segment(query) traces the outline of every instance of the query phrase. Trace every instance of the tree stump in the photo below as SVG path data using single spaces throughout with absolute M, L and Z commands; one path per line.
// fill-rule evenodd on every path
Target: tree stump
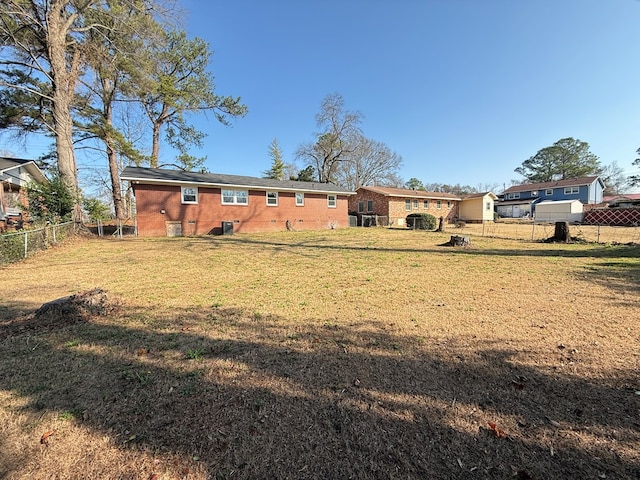
M 438 227 L 436 231 L 439 232 L 443 232 L 444 230 L 444 220 L 442 216 L 439 219 L 439 223 Z
M 571 238 L 569 228 L 569 223 L 565 221 L 563 222 L 555 222 L 555 230 L 553 240 L 557 242 L 571 243 Z
M 470 237 L 466 236 L 460 236 L 456 235 L 450 237 L 449 245 L 452 246 L 462 246 L 467 247 L 471 245 Z

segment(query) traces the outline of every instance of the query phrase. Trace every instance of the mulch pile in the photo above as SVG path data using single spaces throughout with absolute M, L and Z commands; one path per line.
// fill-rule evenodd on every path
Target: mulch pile
M 51 301 L 44 304 L 33 314 L 13 319 L 0 326 L 0 335 L 5 336 L 15 335 L 33 331 L 41 331 L 50 330 L 89 321 L 95 317 L 110 315 L 120 308 L 120 302 L 109 295 L 104 289 L 95 288 L 83 292 Z

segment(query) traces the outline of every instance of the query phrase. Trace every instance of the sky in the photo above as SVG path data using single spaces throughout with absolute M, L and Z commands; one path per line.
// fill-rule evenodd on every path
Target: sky
M 211 114 L 191 118 L 196 127 L 208 134 L 204 148 L 191 154 L 205 157 L 208 171 L 257 177 L 270 168 L 269 144 L 277 138 L 286 163 L 294 163 L 297 146 L 314 140 L 315 118 L 325 97 L 336 92 L 343 97 L 345 110 L 360 112 L 364 136 L 384 143 L 403 158 L 400 175 L 404 180 L 414 177 L 424 182 L 496 187 L 497 192 L 522 178 L 513 171 L 525 160 L 565 136 L 585 141 L 604 166 L 616 162 L 627 175 L 640 173 L 640 167 L 631 165 L 640 146 L 640 34 L 640 0 L 179 0 L 187 13 L 182 20 L 187 34 L 207 40 L 214 52 L 210 66 L 218 95 L 240 96 L 249 109 L 246 117 L 234 119 L 229 127 L 219 124 Z M 172 151 L 163 146 L 161 161 L 171 162 Z

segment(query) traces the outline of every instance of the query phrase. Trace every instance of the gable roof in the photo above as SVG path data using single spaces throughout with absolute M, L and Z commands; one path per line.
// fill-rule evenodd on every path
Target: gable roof
M 430 192 L 421 190 L 399 189 L 401 188 L 382 187 L 362 186 L 357 190 L 365 190 L 380 194 L 389 197 L 393 197 L 431 199 L 439 199 L 461 201 L 460 197 L 452 194 L 440 192 Z
M 462 196 L 462 200 L 464 200 L 476 198 L 482 198 L 486 196 L 488 196 L 494 200 L 498 199 L 497 195 L 492 192 L 484 192 L 480 193 L 469 194 Z
M 156 168 L 134 167 L 126 167 L 121 174 L 121 179 L 140 184 L 188 185 L 199 185 L 211 187 L 237 187 L 251 189 L 321 193 L 351 195 L 356 193 L 342 187 L 327 183 L 295 181 L 284 181 L 254 177 L 213 173 L 198 173 Z
M 10 171 L 21 167 L 27 171 L 35 181 L 42 183 L 48 182 L 47 178 L 33 160 L 21 159 L 14 158 L 0 157 L 0 176 L 15 177 Z
M 602 180 L 597 176 L 582 176 L 584 177 L 547 182 L 527 184 L 515 185 L 508 188 L 503 193 L 521 192 L 535 190 L 542 190 L 550 188 L 560 187 L 577 186 L 590 185 L 598 179 L 602 184 Z

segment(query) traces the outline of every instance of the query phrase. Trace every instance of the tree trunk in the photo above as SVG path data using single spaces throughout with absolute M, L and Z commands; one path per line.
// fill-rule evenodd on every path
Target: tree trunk
M 150 160 L 150 168 L 158 168 L 159 150 L 160 133 L 161 125 L 159 122 L 153 122 L 152 145 L 152 150 Z
M 71 109 L 78 73 L 79 57 L 77 52 L 72 53 L 70 61 L 67 57 L 67 35 L 69 26 L 73 22 L 65 17 L 65 9 L 67 2 L 63 0 L 53 0 L 47 13 L 48 39 L 47 45 L 52 79 L 53 116 L 58 160 L 58 169 L 61 181 L 74 197 L 73 221 L 82 223 L 82 211 L 78 181 L 77 168 L 72 136 L 73 128 Z
M 111 182 L 112 190 L 112 197 L 116 219 L 125 219 L 125 215 L 120 183 L 119 168 L 116 151 L 114 146 L 115 142 L 107 129 L 104 140 L 105 142 L 107 155 Z M 108 130 L 113 127 L 111 99 L 105 102 L 105 118 Z M 103 87 L 103 91 L 109 90 L 107 88 Z M 103 80 L 103 85 L 107 85 Z
M 566 222 L 555 222 L 555 230 L 553 239 L 557 242 L 571 243 L 571 239 L 569 227 L 569 223 L 565 221 Z

